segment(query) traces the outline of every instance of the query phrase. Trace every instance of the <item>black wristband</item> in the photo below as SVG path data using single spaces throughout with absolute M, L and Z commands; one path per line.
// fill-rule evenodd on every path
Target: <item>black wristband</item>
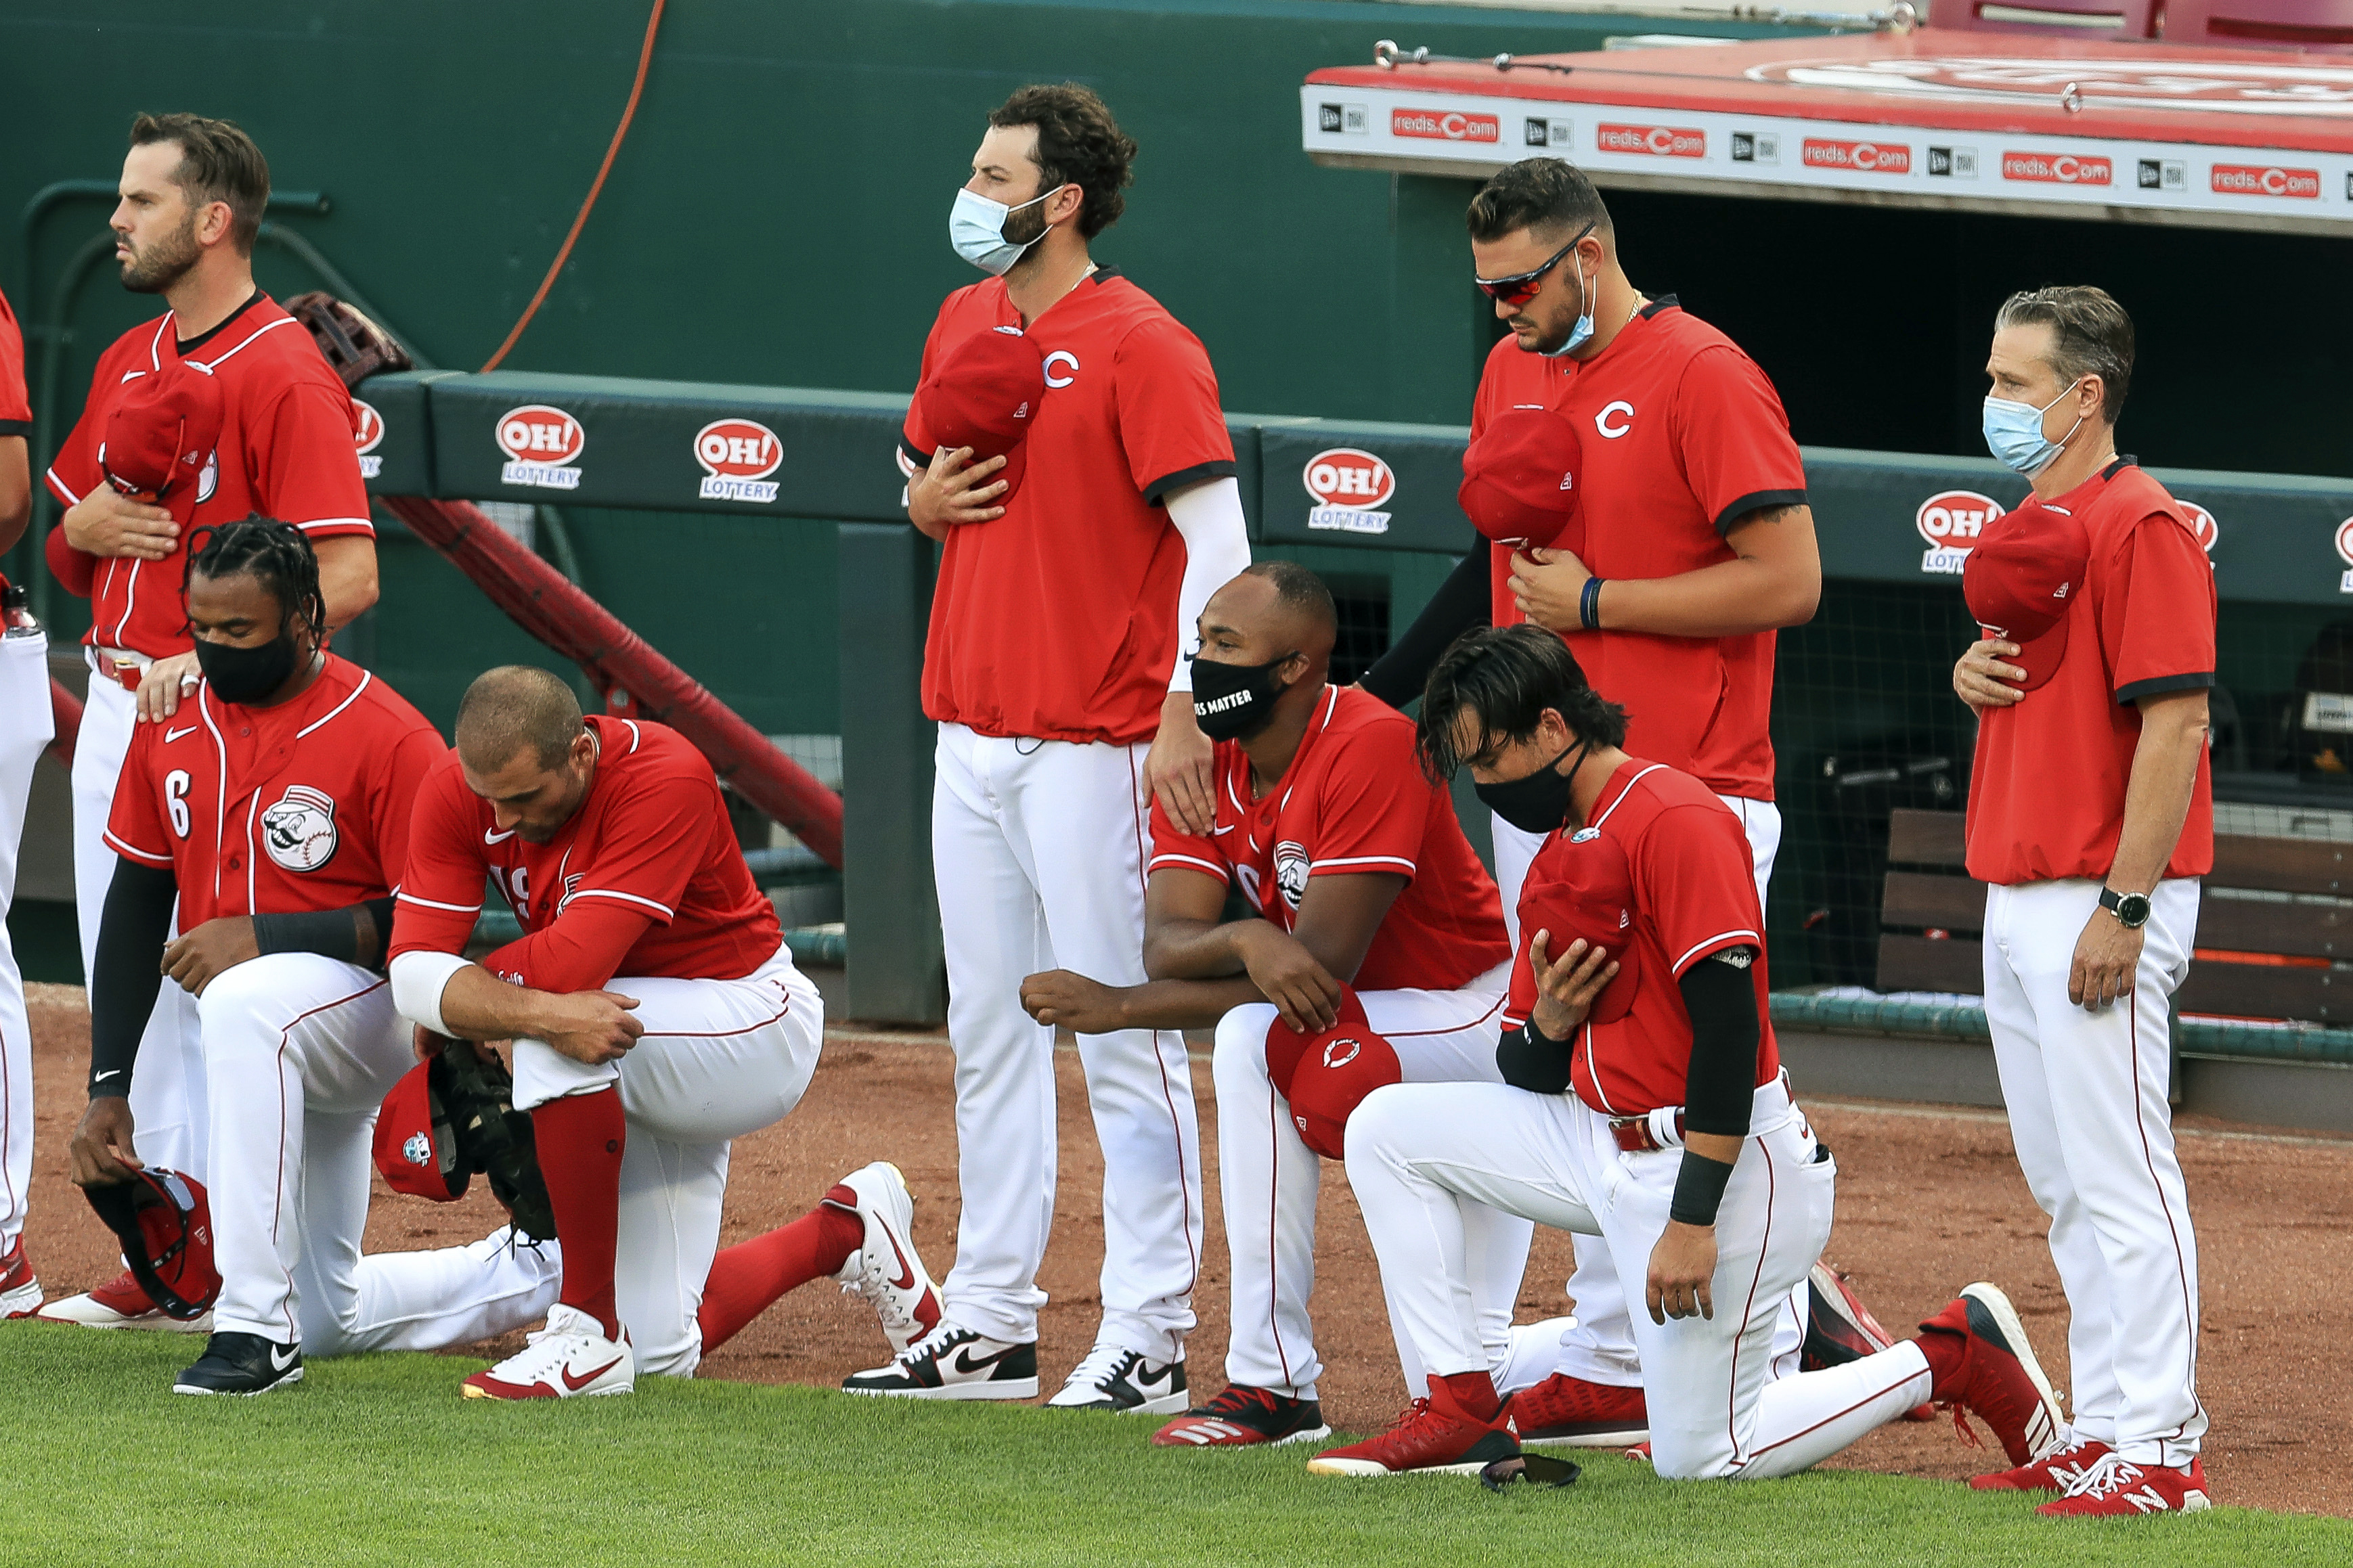
M 1599 630 L 1598 613 L 1598 596 L 1604 581 L 1596 575 L 1588 577 L 1580 593 L 1579 617 L 1582 627 L 1588 630 Z
M 1683 1152 L 1669 1216 L 1675 1222 L 1702 1227 L 1712 1226 L 1735 1165 L 1709 1158 L 1687 1148 Z
M 365 968 L 380 970 L 392 918 L 393 900 L 388 896 L 331 910 L 254 914 L 251 918 L 257 949 L 260 953 L 305 952 L 349 963 Z

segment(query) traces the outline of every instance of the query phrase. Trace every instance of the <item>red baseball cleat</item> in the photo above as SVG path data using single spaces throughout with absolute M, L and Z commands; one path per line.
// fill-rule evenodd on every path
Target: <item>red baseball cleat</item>
M 2036 1509 L 2039 1515 L 2054 1518 L 2126 1517 L 2162 1512 L 2189 1512 L 2208 1510 L 2211 1505 L 2200 1460 L 2194 1458 L 2187 1468 L 2132 1464 L 2111 1452 L 2100 1460 L 2060 1499 Z
M 1862 1301 L 1845 1275 L 1819 1258 L 1810 1270 L 1809 1285 L 1810 1310 L 1799 1363 L 1800 1372 L 1819 1371 L 1848 1363 L 1892 1347 L 1897 1342 Z M 1934 1406 L 1924 1404 L 1907 1411 L 1903 1419 L 1919 1422 L 1934 1420 Z
M 2108 1445 L 2086 1439 L 2050 1456 L 2010 1470 L 1975 1477 L 1969 1483 L 1973 1489 L 1983 1491 L 2010 1490 L 2066 1492 L 2112 1452 Z
M 1357 1444 L 1324 1450 L 1308 1462 L 1307 1470 L 1318 1475 L 1383 1476 L 1409 1473 L 1475 1474 L 1493 1461 L 1521 1453 L 1507 1409 L 1490 1423 L 1465 1413 L 1441 1382 L 1433 1377 L 1429 1384 L 1429 1397 L 1413 1401 L 1384 1434 Z
M 1234 1384 L 1207 1403 L 1166 1424 L 1153 1437 L 1154 1446 L 1193 1447 L 1265 1445 L 1277 1446 L 1319 1439 L 1331 1433 L 1321 1415 L 1319 1402 L 1280 1394 L 1266 1389 Z
M 1981 1282 L 1970 1285 L 1939 1314 L 1921 1325 L 1923 1335 L 1949 1334 L 1959 1338 L 1961 1357 L 1956 1371 L 1932 1389 L 1931 1402 L 1952 1409 L 1962 1435 L 1976 1442 L 1965 1415 L 1974 1411 L 1993 1430 L 2014 1467 L 2055 1453 L 2063 1440 L 2063 1421 L 2050 1384 L 2036 1360 L 2012 1303 L 1996 1285 Z
M 1620 1447 L 1642 1442 L 1649 1438 L 1644 1389 L 1599 1384 L 1557 1373 L 1509 1396 L 1504 1413 L 1514 1422 L 1522 1446 Z
M 35 1314 L 39 1320 L 101 1329 L 138 1329 L 176 1332 L 210 1334 L 214 1317 L 209 1310 L 194 1320 L 174 1320 L 156 1306 L 127 1268 L 115 1279 L 81 1294 L 49 1302 Z
M 0 1252 L 0 1319 L 18 1319 L 33 1315 L 43 1303 L 42 1291 L 19 1237 L 10 1242 L 5 1252 Z
M 462 1396 L 509 1401 L 630 1394 L 634 1389 L 636 1362 L 626 1327 L 617 1340 L 607 1339 L 598 1321 L 570 1306 L 559 1304 L 550 1310 L 546 1328 L 530 1335 L 526 1350 L 464 1380 Z

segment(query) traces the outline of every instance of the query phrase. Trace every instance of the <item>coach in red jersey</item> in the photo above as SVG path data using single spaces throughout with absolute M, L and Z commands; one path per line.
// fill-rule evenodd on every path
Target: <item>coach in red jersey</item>
M 2195 1389 L 2200 1311 L 2197 1247 L 2169 1119 L 2168 1000 L 2190 965 L 2202 877 L 2214 864 L 2207 700 L 2217 667 L 2213 571 L 2179 505 L 2114 443 L 2135 360 L 2133 324 L 2117 301 L 2095 288 L 2057 287 L 2011 296 L 1997 316 L 1984 427 L 1992 453 L 2032 481 L 2030 500 L 1987 529 L 1968 564 L 1964 593 L 1985 635 L 1957 661 L 1953 685 L 1979 719 L 1968 813 L 1968 870 L 1989 886 L 1983 940 L 1986 1005 L 2017 1153 L 2038 1204 L 2051 1217 L 2050 1245 L 2070 1304 L 2074 1445 L 2066 1455 L 1979 1484 L 2069 1492 L 2043 1512 L 2098 1515 L 2205 1509 L 2210 1499 L 2199 1452 L 2209 1420 Z
M 1139 1357 L 1118 1373 L 1148 1410 L 1187 1413 L 1156 1436 L 1162 1446 L 1201 1447 L 1303 1441 L 1324 1434 L 1310 1319 L 1319 1151 L 1338 1150 L 1314 1124 L 1380 1081 L 1498 1080 L 1494 1052 L 1509 948 L 1493 885 L 1461 831 L 1448 793 L 1427 778 L 1415 756 L 1412 721 L 1372 696 L 1326 683 L 1337 618 L 1328 589 L 1304 566 L 1274 561 L 1255 565 L 1215 594 L 1200 619 L 1193 700 L 1216 743 L 1217 817 L 1208 833 L 1188 833 L 1155 808 L 1145 937 L 1146 984 L 1115 987 L 1062 970 L 1030 977 L 1022 996 L 1039 1020 L 1088 1033 L 1131 1026 L 1215 1029 L 1222 1203 L 1232 1272 L 1228 1390 L 1189 1409 L 1181 1369 Z M 1500 1361 L 1532 1231 L 1525 1222 L 1498 1215 L 1476 1288 Z M 1337 1104 L 1321 1102 L 1327 1064 L 1353 1074 Z M 1222 921 L 1228 891 L 1240 891 L 1253 917 Z
M 92 675 L 73 763 L 76 895 L 86 971 L 94 961 L 99 916 L 117 858 L 101 838 L 135 720 L 169 723 L 198 670 L 182 605 L 182 583 L 193 530 L 260 513 L 301 527 L 317 552 L 328 631 L 336 630 L 376 601 L 377 574 L 368 502 L 354 447 L 355 415 L 345 391 L 304 330 L 255 285 L 249 254 L 269 195 L 269 165 L 248 135 L 230 122 L 174 113 L 134 120 L 112 222 L 125 289 L 164 297 L 168 312 L 127 332 L 100 356 L 84 409 L 46 476 L 66 512 L 46 542 L 49 564 L 69 589 L 90 598 L 92 624 L 84 639 Z M 119 407 L 145 395 L 154 377 L 200 376 L 218 388 L 218 433 L 192 472 L 156 495 L 109 472 L 105 451 Z M 165 1000 L 142 1062 L 140 1119 L 152 1154 L 189 1174 L 204 1173 L 201 1062 L 193 1043 L 195 1019 Z
M 29 1035 L 20 973 L 6 931 L 5 918 L 15 893 L 16 866 L 35 764 L 53 735 L 46 635 L 14 605 L 23 592 L 0 574 L 0 1320 L 29 1313 L 41 1305 L 42 1289 L 20 1242 L 31 1175 L 33 1084 Z M 29 521 L 31 503 L 27 448 L 31 423 L 20 329 L 4 294 L 0 296 L 0 555 L 14 548 Z
M 1090 255 L 1090 243 L 1120 216 L 1135 148 L 1093 93 L 1071 85 L 1023 88 L 996 111 L 950 216 L 956 250 L 991 277 L 948 296 L 929 335 L 904 439 L 910 522 L 944 543 L 926 645 L 923 710 L 939 723 L 932 838 L 955 1047 L 962 1211 L 941 1336 L 909 1366 L 916 1384 L 939 1371 L 949 1397 L 1029 1398 L 1036 1394 L 1037 1272 L 1050 1228 L 1055 1170 L 1053 1032 L 1023 1012 L 1018 989 L 1026 975 L 1061 966 L 1118 984 L 1141 984 L 1147 811 L 1155 797 L 1182 826 L 1206 832 L 1213 816 L 1210 745 L 1194 721 L 1184 648 L 1208 595 L 1249 563 L 1233 453 L 1203 345 L 1145 291 Z M 1106 1373 L 1132 1354 L 1166 1364 L 1181 1360 L 1203 1237 L 1197 1125 L 1182 1037 L 1175 1030 L 1124 1029 L 1079 1037 L 1106 1174 L 1103 1318 L 1094 1350 L 1050 1402 L 1061 1407 L 1132 1408 Z
M 446 750 L 429 722 L 378 679 L 326 652 L 315 555 L 299 529 L 255 519 L 209 533 L 189 564 L 187 614 L 205 678 L 170 726 L 142 726 L 132 742 L 106 838 L 123 862 L 109 889 L 92 993 L 90 1100 L 70 1148 L 72 1177 L 86 1186 L 127 1180 L 141 1164 L 131 1106 L 145 1024 L 165 975 L 198 1002 L 211 1106 L 210 1242 L 221 1281 L 206 1352 L 174 1382 L 181 1394 L 252 1395 L 301 1380 L 303 1355 L 434 1348 L 506 1332 L 535 1319 L 554 1298 L 554 1263 L 498 1234 L 470 1247 L 362 1257 L 370 1185 L 369 1140 L 378 1103 L 410 1064 L 409 1037 L 380 972 L 417 786 Z M 83 1297 L 71 1321 L 121 1326 L 153 1311 L 128 1275 Z M 176 899 L 183 934 L 166 942 Z

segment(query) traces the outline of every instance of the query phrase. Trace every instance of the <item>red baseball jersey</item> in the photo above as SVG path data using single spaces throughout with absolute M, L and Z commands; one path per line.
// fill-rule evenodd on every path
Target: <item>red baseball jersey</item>
M 156 563 L 124 557 L 98 560 L 92 587 L 92 625 L 83 642 L 161 658 L 190 650 L 183 592 L 189 542 L 197 529 L 258 513 L 295 524 L 312 540 L 374 533 L 355 445 L 358 418 L 348 395 L 305 329 L 259 290 L 248 303 L 211 331 L 185 342 L 175 338 L 173 313 L 128 331 L 100 357 L 82 413 L 47 474 L 48 486 L 69 507 L 107 481 L 101 468 L 104 430 L 121 389 L 175 359 L 207 367 L 220 383 L 226 409 L 219 444 L 198 482 L 196 507 L 172 555 Z
M 999 520 L 950 528 L 936 581 L 926 647 L 923 706 L 931 719 L 963 723 L 983 734 L 1128 744 L 1155 734 L 1177 647 L 1177 600 L 1187 551 L 1160 502 L 1170 490 L 1237 471 L 1214 374 L 1201 342 L 1150 296 L 1111 268 L 1100 268 L 1025 329 L 1043 354 L 1046 389 L 1025 441 L 1026 476 Z M 945 300 L 924 347 L 923 374 L 968 336 L 1022 321 L 999 279 L 962 288 Z M 919 468 L 930 462 L 936 444 L 912 408 L 902 455 Z
M 22 331 L 4 292 L 0 294 L 0 437 L 14 436 L 29 438 L 32 418 L 26 376 Z
M 2215 684 L 2217 595 L 2212 568 L 2187 519 L 2166 490 L 2128 458 L 2120 458 L 2094 479 L 2048 503 L 2082 521 L 2091 545 L 2082 591 L 2069 605 L 2067 649 L 2050 680 L 2010 707 L 1987 710 L 1979 720 L 1967 816 L 1967 867 L 1972 878 L 1999 884 L 2108 876 L 2121 837 L 2126 790 L 2142 724 L 2137 699 Z M 2169 878 L 2202 877 L 2214 864 L 2210 759 L 2201 750 L 2188 816 L 2164 874 Z
M 495 827 L 491 805 L 471 793 L 453 752 L 420 787 L 390 952 L 462 952 L 473 930 L 487 877 L 510 904 L 526 934 L 481 959 L 483 965 L 512 982 L 565 993 L 601 986 L 617 974 L 736 980 L 775 956 L 784 939 L 773 907 L 751 879 L 711 764 L 684 738 L 659 723 L 588 717 L 600 748 L 595 778 L 575 814 L 548 844 L 533 844 Z M 570 939 L 582 924 L 603 924 L 617 911 L 644 921 L 626 948 L 609 951 L 602 973 L 584 975 L 577 967 L 582 946 Z
M 1461 831 L 1448 791 L 1429 782 L 1415 752 L 1413 721 L 1365 691 L 1331 687 L 1289 768 L 1263 799 L 1251 799 L 1250 763 L 1237 742 L 1220 742 L 1214 750 L 1219 808 L 1211 837 L 1186 835 L 1154 803 L 1152 872 L 1184 868 L 1236 884 L 1254 910 L 1286 931 L 1293 930 L 1311 877 L 1388 872 L 1410 879 L 1381 921 L 1353 983 L 1357 990 L 1457 989 L 1505 961 L 1511 951 L 1496 888 Z
M 1491 417 L 1514 407 L 1545 407 L 1571 421 L 1579 434 L 1587 567 L 1604 579 L 1649 579 L 1681 574 L 1736 558 L 1723 535 L 1748 511 L 1806 501 L 1804 469 L 1778 394 L 1760 368 L 1722 331 L 1685 313 L 1669 295 L 1647 306 L 1589 363 L 1525 353 L 1506 336 L 1489 353 L 1472 410 L 1474 438 Z M 1564 634 L 1592 686 L 1630 710 L 1629 747 L 1694 774 L 1719 794 L 1771 801 L 1775 762 L 1767 729 L 1777 634 L 1695 638 L 1605 629 Z M 1493 623 L 1504 626 L 1524 620 L 1507 587 L 1512 552 L 1493 546 Z
M 447 748 L 427 720 L 381 680 L 332 653 L 309 689 L 290 702 L 269 709 L 223 703 L 207 682 L 164 723 L 136 725 L 114 795 L 105 842 L 132 862 L 174 870 L 179 889 L 179 926 L 184 931 L 216 917 L 320 911 L 344 908 L 394 892 L 406 856 L 415 795 Z
M 1757 954 L 1749 966 L 1760 1027 L 1756 1084 L 1768 1083 L 1780 1070 L 1771 1021 L 1763 927 L 1747 839 L 1739 820 L 1703 781 L 1659 763 L 1630 759 L 1604 785 L 1588 826 L 1618 839 L 1628 862 L 1636 914 L 1629 939 L 1638 945 L 1641 981 L 1625 1015 L 1612 1023 L 1585 1025 L 1573 1046 L 1573 1087 L 1588 1107 L 1614 1118 L 1686 1102 L 1694 1028 L 1677 983 L 1692 964 L 1729 948 L 1748 947 Z M 1527 950 L 1536 933 L 1525 914 L 1505 1013 L 1506 1028 L 1525 1024 L 1536 998 Z M 1566 836 L 1556 831 L 1533 858 L 1525 884 L 1532 892 L 1556 875 L 1547 868 Z

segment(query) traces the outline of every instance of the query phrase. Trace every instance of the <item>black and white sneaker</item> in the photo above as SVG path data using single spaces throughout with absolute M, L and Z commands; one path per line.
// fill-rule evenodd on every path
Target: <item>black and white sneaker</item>
M 1283 1394 L 1266 1389 L 1234 1384 L 1202 1406 L 1195 1407 L 1162 1427 L 1153 1438 L 1154 1446 L 1205 1447 L 1263 1445 L 1279 1446 L 1320 1439 L 1330 1435 L 1330 1428 L 1322 1419 L 1319 1402 Z
M 1047 1408 L 1099 1410 L 1138 1415 L 1163 1415 L 1185 1411 L 1189 1402 L 1184 1361 L 1155 1363 L 1138 1352 L 1107 1342 L 1098 1342 L 1071 1373 L 1061 1389 L 1047 1404 Z
M 1037 1397 L 1039 1387 L 1035 1342 L 1014 1342 L 994 1340 L 943 1319 L 934 1331 L 909 1345 L 890 1364 L 846 1378 L 842 1386 L 846 1393 L 871 1395 L 951 1400 L 1026 1400 Z
M 177 1375 L 173 1388 L 175 1394 L 203 1395 L 258 1395 L 301 1382 L 304 1369 L 299 1344 L 280 1344 L 256 1334 L 217 1331 L 211 1335 L 203 1357 Z

